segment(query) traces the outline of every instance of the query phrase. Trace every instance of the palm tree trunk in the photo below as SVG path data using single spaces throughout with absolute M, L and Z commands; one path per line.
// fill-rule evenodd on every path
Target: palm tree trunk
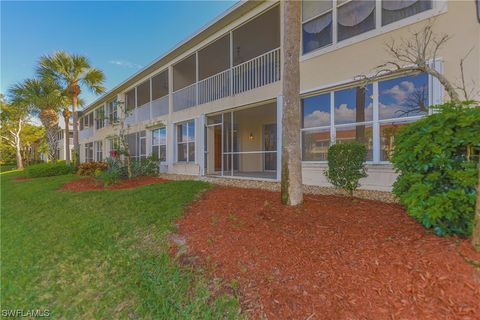
M 283 13 L 284 17 L 283 22 L 283 70 L 282 74 L 283 80 L 283 85 L 282 90 L 283 94 L 282 141 L 282 153 L 281 198 L 283 204 L 294 205 L 302 204 L 303 198 L 303 191 L 301 165 L 300 136 L 300 99 L 299 95 L 300 85 L 299 65 L 300 43 L 300 8 L 301 2 L 296 0 L 286 0 L 282 2 L 283 4 Z
M 65 123 L 64 142 L 65 158 L 66 164 L 70 164 L 70 150 L 69 131 L 69 123 L 70 113 L 68 109 L 65 109 L 63 112 L 64 119 Z
M 73 132 L 74 154 L 74 165 L 75 169 L 77 169 L 80 162 L 80 151 L 79 138 L 78 117 L 77 105 L 78 103 L 78 95 L 72 95 L 73 120 Z

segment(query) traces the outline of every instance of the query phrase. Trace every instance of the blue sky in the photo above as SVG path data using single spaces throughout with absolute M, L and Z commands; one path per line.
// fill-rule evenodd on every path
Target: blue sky
M 43 1 L 1 1 L 1 81 L 0 91 L 5 94 L 8 88 L 13 84 L 34 75 L 34 67 L 40 56 L 60 50 L 86 55 L 94 66 L 105 71 L 107 90 L 112 88 L 154 60 L 232 6 L 236 1 L 223 1 L 106 1 L 102 2 L 86 1 L 82 2 L 66 1 L 47 2 Z M 83 97 L 89 104 L 96 98 L 88 92 L 84 92 Z

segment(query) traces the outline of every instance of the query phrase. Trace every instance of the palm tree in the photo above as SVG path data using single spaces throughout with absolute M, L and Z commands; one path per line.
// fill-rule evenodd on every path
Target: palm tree
M 283 27 L 285 31 L 283 37 L 283 69 L 282 73 L 283 81 L 283 113 L 282 122 L 283 132 L 281 180 L 281 199 L 283 204 L 294 205 L 300 204 L 303 200 L 303 191 L 301 166 L 300 135 L 300 99 L 299 95 L 300 87 L 299 65 L 300 47 L 300 11 L 301 2 L 294 0 L 282 1 L 283 7 Z
M 65 124 L 64 135 L 64 140 L 65 160 L 68 165 L 70 162 L 70 143 L 69 138 L 70 140 L 69 133 L 69 123 L 71 114 L 70 109 L 68 104 L 63 107 L 62 113 L 64 120 Z
M 41 57 L 38 65 L 37 72 L 42 78 L 51 79 L 58 83 L 68 94 L 71 100 L 73 115 L 73 132 L 75 159 L 74 158 L 75 166 L 78 166 L 79 155 L 78 108 L 78 101 L 82 86 L 97 94 L 103 93 L 105 90 L 103 84 L 105 77 L 103 72 L 97 68 L 93 68 L 85 56 L 67 53 L 62 50 L 51 55 Z
M 28 79 L 23 82 L 15 85 L 10 89 L 12 97 L 12 103 L 17 104 L 24 104 L 30 106 L 34 113 L 38 114 L 39 117 L 46 130 L 46 135 L 48 147 L 48 158 L 53 161 L 56 161 L 58 118 L 58 113 L 65 104 L 68 97 L 64 95 L 59 85 L 53 81 L 42 79 Z

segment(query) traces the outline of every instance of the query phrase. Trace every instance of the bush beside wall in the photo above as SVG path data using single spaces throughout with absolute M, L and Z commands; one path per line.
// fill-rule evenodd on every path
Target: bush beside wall
M 367 156 L 367 148 L 362 144 L 354 142 L 355 143 L 335 144 L 329 147 L 328 152 L 328 169 L 325 174 L 329 181 L 331 183 L 337 188 L 342 189 L 352 195 L 354 191 L 358 188 L 360 179 L 367 176 L 364 164 Z
M 392 158 L 392 162 L 395 168 L 400 174 L 394 185 L 393 191 L 410 214 L 427 228 L 433 228 L 437 235 L 457 234 L 466 236 L 471 233 L 473 223 L 476 194 L 477 171 L 476 166 L 480 144 L 480 108 L 474 108 L 465 103 L 458 105 L 448 103 L 437 107 L 439 112 L 401 128 L 395 138 L 394 152 Z

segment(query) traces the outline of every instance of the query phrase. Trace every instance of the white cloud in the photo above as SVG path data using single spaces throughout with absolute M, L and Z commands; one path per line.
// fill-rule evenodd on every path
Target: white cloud
M 413 82 L 409 81 L 402 81 L 400 84 L 396 85 L 389 89 L 383 91 L 382 94 L 388 94 L 392 96 L 397 102 L 398 103 L 402 103 L 407 99 L 409 95 L 415 92 L 415 85 Z
M 354 122 L 356 121 L 356 109 L 354 108 L 348 108 L 347 104 L 342 104 L 337 108 L 335 110 L 335 124 Z M 365 121 L 371 121 L 373 118 L 373 105 L 371 102 L 365 109 Z
M 330 114 L 326 112 L 317 110 L 315 110 L 315 111 L 309 114 L 305 117 L 304 124 L 305 127 L 310 127 L 329 126 L 330 124 Z
M 123 67 L 130 68 L 134 68 L 138 69 L 142 68 L 142 66 L 138 64 L 130 62 L 130 61 L 118 59 L 119 60 L 110 60 L 109 63 L 112 64 L 117 65 Z

